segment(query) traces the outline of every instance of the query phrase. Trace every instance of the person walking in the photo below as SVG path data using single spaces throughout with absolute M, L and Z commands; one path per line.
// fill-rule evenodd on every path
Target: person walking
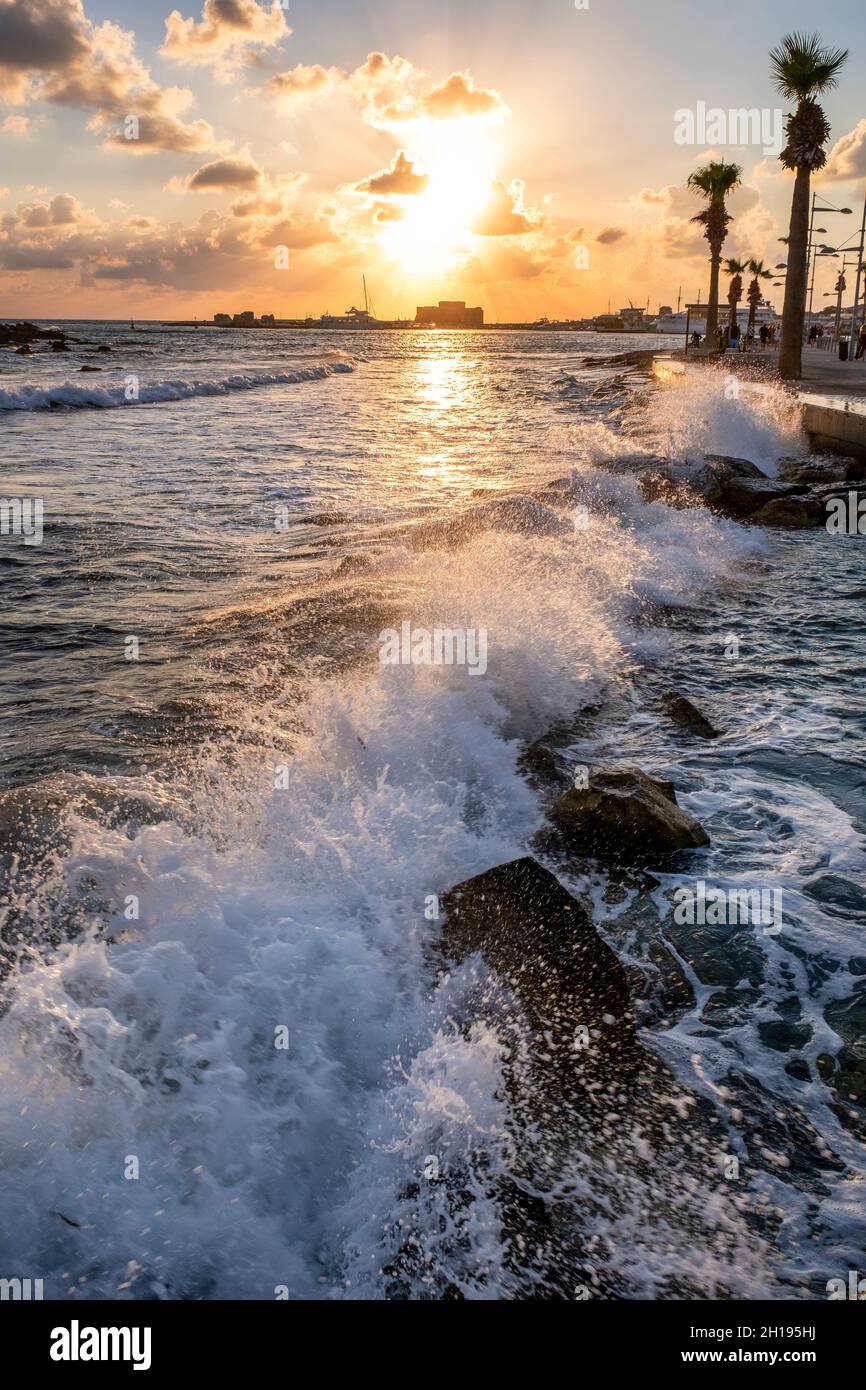
M 763 323 L 759 327 L 760 350 L 762 354 L 765 352 L 769 334 L 767 325 Z
M 866 321 L 864 321 L 859 328 L 855 360 L 863 359 L 866 354 Z

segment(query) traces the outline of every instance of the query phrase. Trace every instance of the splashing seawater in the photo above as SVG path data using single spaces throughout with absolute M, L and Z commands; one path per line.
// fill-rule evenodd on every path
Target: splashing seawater
M 254 552 L 255 531 L 218 536 L 206 526 L 233 474 L 214 475 L 212 455 L 189 461 L 182 411 L 205 410 L 229 460 L 261 406 L 245 392 L 227 416 L 218 401 L 159 406 L 166 486 L 196 500 L 203 528 L 184 516 L 188 595 L 216 564 L 219 593 L 255 576 L 249 598 L 193 631 L 173 568 L 154 579 L 169 613 L 158 640 L 174 660 L 116 694 L 117 668 L 94 688 L 100 721 L 82 767 L 49 769 L 6 793 L 8 975 L 0 1031 L 0 1244 L 4 1266 L 40 1271 L 52 1296 L 272 1298 L 282 1285 L 295 1297 L 533 1297 L 574 1274 L 616 1297 L 777 1297 L 817 1266 L 831 1271 L 858 1233 L 845 1205 L 855 1150 L 815 1083 L 804 1094 L 757 1028 L 791 994 L 800 996 L 816 1053 L 827 1046 L 826 991 L 798 961 L 812 953 L 847 973 L 853 930 L 808 896 L 816 877 L 854 875 L 863 841 L 827 783 L 792 779 L 769 758 L 776 739 L 839 763 L 833 740 L 848 713 L 826 699 L 821 720 L 795 725 L 797 673 L 768 684 L 751 665 L 734 676 L 712 652 L 715 632 L 752 619 L 748 605 L 819 565 L 846 604 L 845 567 L 822 535 L 768 538 L 705 512 L 643 503 L 633 478 L 601 467 L 620 452 L 726 452 L 764 461 L 803 447 L 781 405 L 718 401 L 699 387 L 654 394 L 623 435 L 614 411 L 605 419 L 579 395 L 552 417 L 549 387 L 574 348 L 509 338 L 489 352 L 468 334 L 431 364 L 383 342 L 355 374 L 303 386 L 309 402 L 266 388 L 280 450 L 257 477 L 240 451 L 240 487 L 251 517 L 282 496 L 299 522 L 292 550 Z M 590 705 L 601 711 L 575 746 L 581 757 L 631 759 L 671 777 L 712 832 L 718 866 L 735 877 L 761 861 L 799 885 L 791 942 L 745 952 L 754 983 L 726 999 L 729 1019 L 701 1017 L 707 994 L 666 1018 L 654 1010 L 648 960 L 666 933 L 661 896 L 605 900 L 603 880 L 573 884 L 596 900 L 596 919 L 646 995 L 645 1034 L 694 1097 L 671 1122 L 683 1140 L 681 1166 L 652 1163 L 639 1120 L 582 1138 L 556 1132 L 556 1114 L 523 1113 L 520 1008 L 477 958 L 442 977 L 434 949 L 441 925 L 424 906 L 456 881 L 525 852 L 544 815 L 542 800 L 517 767 L 522 744 Z M 694 1120 L 694 1098 L 720 1112 L 737 1145 L 731 1068 L 756 1076 L 783 1103 L 806 1108 L 849 1168 L 825 1169 L 812 1185 L 743 1152 L 743 1187 L 726 1191 L 712 1144 Z M 391 667 L 378 663 L 378 629 L 407 616 L 420 626 L 485 627 L 490 655 L 484 680 L 455 668 Z M 658 714 L 649 686 L 656 675 L 691 679 L 732 730 L 719 746 L 685 750 Z M 509 1191 L 514 1177 L 557 1213 L 558 1249 L 518 1254 Z M 140 502 L 127 489 L 124 525 L 111 538 L 131 600 L 140 590 L 136 553 Z M 755 664 L 791 665 L 784 611 L 764 620 Z M 507 480 L 537 495 L 505 512 L 466 495 L 472 476 L 482 488 Z M 364 515 L 359 518 L 351 439 L 338 435 L 363 410 Z M 313 504 L 343 512 L 331 550 L 302 523 Z M 478 413 L 496 423 L 471 474 L 462 423 Z M 446 520 L 473 515 L 443 534 L 429 493 L 431 469 L 455 489 Z M 414 435 L 394 472 L 392 411 L 414 420 Z M 575 471 L 568 495 L 539 501 L 547 448 L 547 477 Z M 107 739 L 149 766 L 99 768 Z M 148 533 L 155 560 L 176 564 L 176 537 Z M 333 559 L 354 549 L 365 562 L 334 583 Z M 65 425 L 65 452 L 87 448 L 88 424 Z M 800 1255 L 820 1208 L 827 1239 Z M 811 647 L 800 654 L 802 679 L 819 682 Z M 308 438 L 341 453 L 322 467 Z M 588 500 L 589 525 L 575 529 L 572 510 Z M 510 402 L 518 387 L 528 402 L 519 421 Z

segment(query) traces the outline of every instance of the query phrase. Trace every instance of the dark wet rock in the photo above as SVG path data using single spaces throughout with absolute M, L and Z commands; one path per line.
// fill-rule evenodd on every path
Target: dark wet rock
M 110 353 L 112 350 L 110 346 L 106 344 L 100 344 L 96 350 L 100 353 Z
M 555 753 L 547 743 L 542 740 L 537 740 L 526 747 L 518 759 L 518 766 L 524 771 L 543 781 L 554 782 L 562 782 L 566 780 L 565 775 L 560 769 Z
M 0 323 L 0 346 L 11 346 L 28 344 L 37 340 L 48 340 L 64 342 L 68 339 L 68 335 L 62 330 L 57 328 L 41 328 L 25 320 L 12 323 Z
M 851 457 L 827 457 L 800 459 L 785 457 L 778 461 L 778 476 L 784 481 L 796 483 L 816 484 L 837 483 L 861 477 L 864 470 L 864 464 Z
M 740 1113 L 735 1122 L 748 1151 L 749 1166 L 783 1177 L 785 1182 L 802 1191 L 828 1195 L 827 1178 L 829 1174 L 844 1171 L 844 1163 L 830 1149 L 825 1140 L 800 1107 L 772 1092 L 753 1076 L 733 1071 L 725 1076 L 723 1084 L 728 1092 L 728 1104 Z
M 606 356 L 588 356 L 583 359 L 583 366 L 629 366 L 650 367 L 653 359 L 657 354 L 657 348 L 643 350 L 633 350 Z
M 94 366 L 89 365 L 85 365 L 80 368 L 80 372 L 87 373 L 98 373 L 102 371 L 102 369 Z
M 823 526 L 826 520 L 826 508 L 823 501 L 812 493 L 804 496 L 792 496 L 776 498 L 766 503 L 753 513 L 750 519 L 756 524 L 794 529 L 803 529 Z
M 669 691 L 663 697 L 663 702 L 666 712 L 672 721 L 700 737 L 711 739 L 718 737 L 719 732 L 702 712 L 689 700 L 679 692 Z
M 585 907 L 560 884 L 557 878 L 530 856 L 499 865 L 448 890 L 442 900 L 446 921 L 443 931 L 443 949 L 457 961 L 479 951 L 492 969 L 516 991 L 530 1024 L 559 1062 L 580 1060 L 575 1048 L 575 1032 L 580 1025 L 590 1031 L 589 1051 L 600 1051 L 621 1065 L 627 1057 L 640 1056 L 625 973 L 616 956 L 597 932 Z
M 634 861 L 709 844 L 709 837 L 699 822 L 679 807 L 672 782 L 650 777 L 639 769 L 628 767 L 598 771 L 590 775 L 588 789 L 573 788 L 557 800 L 550 812 L 550 820 L 569 848 L 594 854 L 599 857 Z
M 33 355 L 33 352 L 28 343 L 23 343 L 15 349 L 17 355 Z
M 801 1057 L 796 1057 L 788 1060 L 785 1064 L 785 1070 L 788 1075 L 797 1080 L 807 1082 L 811 1080 L 811 1073 L 807 1060 Z
M 56 339 L 52 341 L 51 346 L 52 351 L 57 353 L 70 351 L 67 345 L 62 339 Z
M 784 1019 L 761 1020 L 758 1024 L 758 1034 L 762 1042 L 773 1050 L 782 1052 L 805 1048 L 812 1036 L 811 1026 L 804 1023 L 793 1023 Z
M 848 970 L 850 974 L 855 976 L 866 975 L 866 956 L 854 956 L 849 959 L 848 966 Z
M 767 476 L 763 470 L 751 461 L 740 457 L 715 454 L 706 454 L 704 458 L 706 463 L 715 467 L 721 476 L 733 476 L 747 478 L 758 478 Z
M 807 882 L 803 891 L 815 900 L 832 909 L 836 908 L 843 914 L 866 914 L 866 890 L 840 875 L 826 874 Z
M 746 460 L 709 455 L 701 463 L 666 463 L 652 468 L 639 480 L 642 493 L 646 501 L 661 500 L 680 508 L 702 503 L 712 507 L 721 507 L 724 502 L 724 488 L 729 481 L 767 480 L 765 476 L 757 466 Z
M 801 495 L 808 490 L 807 485 L 788 483 L 773 479 L 736 476 L 732 474 L 724 478 L 721 487 L 721 503 L 726 510 L 736 515 L 750 516 L 768 503 Z

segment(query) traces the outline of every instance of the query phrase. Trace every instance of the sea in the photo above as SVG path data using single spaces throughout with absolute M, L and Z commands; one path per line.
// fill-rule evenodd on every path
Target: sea
M 745 457 L 772 475 L 780 458 L 809 456 L 789 395 L 724 391 L 720 377 L 664 387 L 624 363 L 585 360 L 654 346 L 646 337 L 546 332 L 240 331 L 67 321 L 72 350 L 0 357 L 2 497 L 40 499 L 42 539 L 0 536 L 0 865 L 0 1276 L 43 1278 L 46 1299 L 526 1300 L 552 1297 L 810 1299 L 863 1265 L 866 1242 L 866 940 L 866 671 L 863 538 L 824 531 L 771 531 L 644 497 L 637 474 L 653 460 Z M 523 1128 L 514 1045 L 521 1007 L 480 958 L 442 962 L 440 897 L 453 884 L 537 849 L 550 793 L 521 760 L 528 744 L 552 735 L 564 767 L 634 766 L 669 780 L 712 839 L 680 864 L 622 876 L 591 863 L 548 862 L 625 966 L 643 1043 L 689 1100 L 658 1096 L 672 1149 L 659 1161 L 628 1122 L 557 1134 L 556 1114 Z M 781 893 L 781 928 L 675 921 L 676 887 L 697 884 Z M 383 662 L 383 634 L 402 625 L 485 633 L 485 666 Z M 721 736 L 702 741 L 670 721 L 663 700 L 679 690 L 708 714 Z M 531 1234 L 505 1196 L 517 1183 L 535 1206 Z M 700 1116 L 716 1117 L 722 1146 L 694 1142 Z

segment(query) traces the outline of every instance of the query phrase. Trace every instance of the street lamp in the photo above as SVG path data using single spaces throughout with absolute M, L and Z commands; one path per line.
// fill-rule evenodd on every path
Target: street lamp
M 819 206 L 817 201 L 819 196 L 817 192 L 813 192 L 807 248 L 806 284 L 809 284 L 809 274 L 811 261 L 811 282 L 809 290 L 809 296 L 808 313 L 812 312 L 816 265 L 816 258 L 813 254 L 813 233 L 826 234 L 826 228 L 814 228 L 814 220 L 816 212 L 846 215 L 851 215 L 852 209 L 848 208 L 839 208 L 826 200 Z

